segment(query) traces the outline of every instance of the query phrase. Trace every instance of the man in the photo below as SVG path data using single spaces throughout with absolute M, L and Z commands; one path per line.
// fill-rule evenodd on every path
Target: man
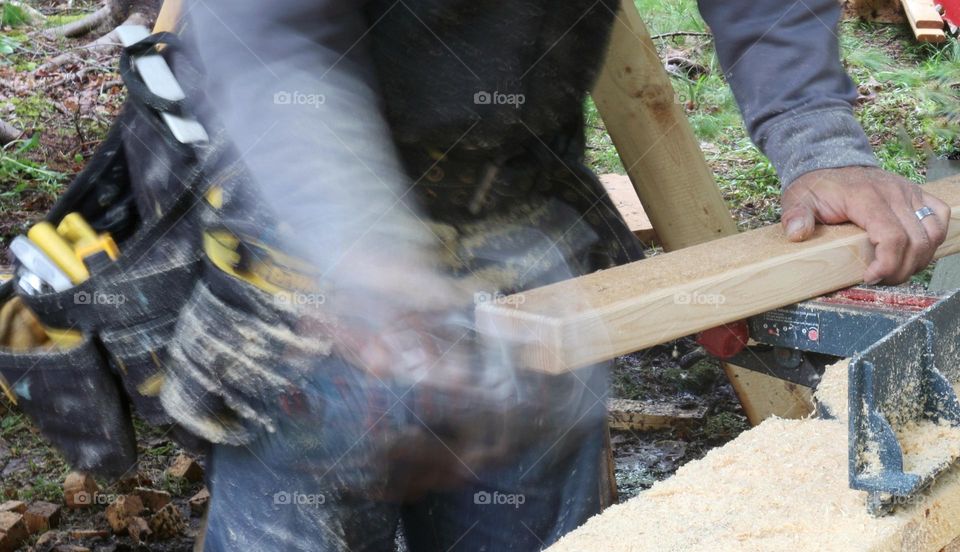
M 212 499 L 206 548 L 210 550 L 391 550 L 399 525 L 410 550 L 539 550 L 599 511 L 597 462 L 602 448 L 604 369 L 598 366 L 556 378 L 524 372 L 510 352 L 476 338 L 470 315 L 475 299 L 486 300 L 642 257 L 642 252 L 583 163 L 581 105 L 601 63 L 617 4 L 614 0 L 279 1 L 198 0 L 188 5 L 188 26 L 205 69 L 207 94 L 265 202 L 293 238 L 285 241 L 320 269 L 325 324 L 303 323 L 310 338 L 326 345 L 286 397 L 251 408 L 223 395 L 235 415 L 259 428 L 231 441 L 191 423 L 184 411 L 169 413 L 216 443 L 210 459 Z M 783 222 L 789 240 L 804 240 L 818 223 L 854 222 L 866 229 L 877 249 L 863 279 L 869 283 L 902 281 L 927 264 L 945 236 L 949 208 L 911 183 L 880 169 L 850 109 L 857 91 L 841 68 L 835 31 L 840 9 L 835 0 L 701 0 L 700 10 L 714 32 L 717 51 L 754 141 L 773 162 L 783 181 Z M 279 358 L 275 372 L 290 372 Z M 557 310 L 577 301 L 566 297 Z

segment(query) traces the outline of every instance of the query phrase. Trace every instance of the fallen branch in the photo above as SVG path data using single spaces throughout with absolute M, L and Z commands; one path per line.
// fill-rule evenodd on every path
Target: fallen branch
M 119 48 L 120 42 L 117 36 L 116 27 L 108 33 L 89 43 L 77 49 L 92 53 L 108 52 Z M 75 52 L 70 52 L 59 55 L 37 68 L 37 71 L 50 71 L 77 60 L 78 56 Z M 140 12 L 134 12 L 118 26 L 131 25 L 143 25 L 149 27 L 152 21 L 149 16 Z
M 16 140 L 21 136 L 22 132 L 16 128 L 2 120 L 0 120 L 0 145 L 5 145 Z
M 109 6 L 104 6 L 96 11 L 78 20 L 67 23 L 61 26 L 44 31 L 42 34 L 48 38 L 56 38 L 60 37 L 73 38 L 82 36 L 94 31 L 96 29 L 109 23 L 112 17 L 112 13 Z
M 683 36 L 710 37 L 713 34 L 709 32 L 683 31 L 674 31 L 672 32 L 663 33 L 651 36 L 652 39 L 659 39 Z

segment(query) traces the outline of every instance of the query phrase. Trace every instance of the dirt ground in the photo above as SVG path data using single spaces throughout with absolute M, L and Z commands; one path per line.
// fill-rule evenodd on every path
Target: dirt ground
M 655 482 L 670 476 L 684 463 L 701 458 L 707 451 L 728 441 L 749 426 L 739 403 L 717 360 L 706 357 L 701 348 L 688 338 L 619 358 L 615 362 L 612 374 L 613 395 L 617 397 L 675 405 L 679 407 L 704 406 L 708 412 L 702 422 L 688 427 L 655 431 L 613 431 L 611 437 L 615 452 L 617 485 L 621 500 L 625 500 L 648 488 Z

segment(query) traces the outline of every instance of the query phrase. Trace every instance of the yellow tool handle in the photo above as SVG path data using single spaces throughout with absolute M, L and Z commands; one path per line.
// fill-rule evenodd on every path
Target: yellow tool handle
M 45 327 L 44 328 L 51 342 L 56 348 L 63 349 L 70 349 L 80 345 L 83 341 L 83 335 L 79 330 L 63 329 L 57 329 Z
M 182 12 L 182 0 L 165 0 L 162 5 L 155 25 L 153 29 L 153 33 L 164 32 L 176 32 L 176 28 Z
M 81 259 L 84 259 L 98 253 L 103 252 L 114 262 L 119 256 L 119 250 L 116 244 L 109 235 L 102 235 L 96 242 L 82 245 L 77 245 L 75 251 L 76 256 Z
M 104 252 L 114 262 L 119 256 L 119 249 L 110 235 L 106 233 L 98 234 L 79 213 L 74 212 L 66 215 L 57 227 L 57 233 L 73 245 L 75 256 L 82 261 L 88 257 L 97 253 Z
M 77 246 L 86 245 L 97 241 L 99 237 L 96 232 L 79 213 L 74 212 L 66 215 L 61 221 L 57 227 L 57 232 L 66 240 L 73 243 Z
M 43 221 L 33 226 L 27 233 L 28 238 L 35 244 L 58 266 L 64 271 L 73 283 L 80 283 L 89 278 L 89 273 L 83 262 L 78 259 L 73 249 L 56 230 L 51 223 Z

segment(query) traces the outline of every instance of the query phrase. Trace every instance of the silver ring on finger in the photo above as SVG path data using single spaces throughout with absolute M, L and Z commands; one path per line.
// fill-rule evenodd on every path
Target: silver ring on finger
M 928 216 L 935 215 L 935 211 L 928 206 L 924 206 L 914 212 L 918 220 L 921 221 Z

